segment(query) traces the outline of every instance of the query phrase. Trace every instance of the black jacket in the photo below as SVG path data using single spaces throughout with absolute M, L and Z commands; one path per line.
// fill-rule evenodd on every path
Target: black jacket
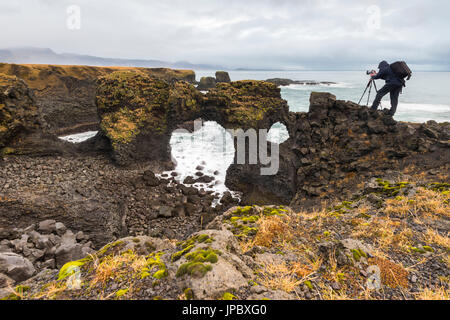
M 382 61 L 379 65 L 379 70 L 378 74 L 372 77 L 373 80 L 382 79 L 386 81 L 386 84 L 391 85 L 396 85 L 403 86 L 404 82 L 396 76 L 394 72 L 392 70 L 388 62 L 384 61 Z

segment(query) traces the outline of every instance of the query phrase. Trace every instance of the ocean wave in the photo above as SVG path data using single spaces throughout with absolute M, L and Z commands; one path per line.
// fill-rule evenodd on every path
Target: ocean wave
M 90 139 L 96 136 L 98 132 L 99 131 L 87 131 L 89 132 L 84 132 L 82 133 L 65 136 L 59 137 L 59 139 L 72 143 L 76 144 L 81 143 Z
M 404 103 L 400 102 L 399 104 L 399 108 L 402 108 L 407 109 L 413 111 L 423 111 L 441 113 L 446 113 L 450 114 L 450 105 L 434 104 L 411 103 Z M 390 101 L 388 100 L 383 100 L 383 103 L 390 107 Z
M 338 88 L 351 89 L 356 87 L 352 84 L 343 82 L 341 83 L 326 84 L 324 83 L 315 85 L 301 84 L 292 84 L 288 86 L 282 87 L 285 88 L 294 90 L 305 91 L 310 91 L 314 89 L 315 88 Z

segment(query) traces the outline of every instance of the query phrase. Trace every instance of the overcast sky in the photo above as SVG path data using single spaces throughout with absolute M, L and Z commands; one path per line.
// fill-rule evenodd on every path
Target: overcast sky
M 450 25 L 449 20 L 450 0 L 411 0 L 407 1 L 377 0 L 229 0 L 146 0 L 0 0 L 0 48 L 29 46 L 50 48 L 59 53 L 65 52 L 119 58 L 157 59 L 174 62 L 182 60 L 197 63 L 217 64 L 228 67 L 311 69 L 354 69 L 363 70 L 385 58 L 390 61 L 404 59 L 417 68 L 428 70 L 450 70 Z M 78 5 L 81 11 L 81 28 L 76 30 L 76 23 L 66 9 L 71 5 Z M 67 28 L 68 19 L 70 24 L 75 30 Z

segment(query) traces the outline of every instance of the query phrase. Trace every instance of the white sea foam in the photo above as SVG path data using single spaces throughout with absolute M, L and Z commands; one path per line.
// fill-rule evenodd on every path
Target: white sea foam
M 81 143 L 90 139 L 96 136 L 98 132 L 99 131 L 87 131 L 89 132 L 84 132 L 82 133 L 65 136 L 59 137 L 59 139 L 70 142 L 76 144 Z
M 192 185 L 198 189 L 203 189 L 217 193 L 221 197 L 225 192 L 230 191 L 235 198 L 239 196 L 235 193 L 231 192 L 225 185 L 226 173 L 229 166 L 233 163 L 235 152 L 233 140 L 231 136 L 225 129 L 215 122 L 204 122 L 203 127 L 193 133 L 173 132 L 170 143 L 172 150 L 172 158 L 176 166 L 175 171 L 179 174 L 175 179 L 179 182 L 183 182 L 186 177 L 191 176 L 195 178 L 195 174 L 200 170 L 195 169 L 199 166 L 204 167 L 203 172 L 205 175 L 215 177 L 216 180 L 209 184 L 199 183 Z M 162 173 L 171 175 L 172 171 Z
M 270 142 L 281 144 L 282 143 L 289 139 L 289 134 L 285 125 L 281 123 L 277 122 L 279 123 L 274 124 L 270 130 L 269 131 L 267 136 L 267 140 Z
M 354 85 L 349 83 L 336 83 L 330 84 L 321 83 L 313 85 L 303 84 L 293 84 L 283 87 L 284 88 L 292 89 L 293 90 L 306 91 L 310 91 L 315 88 L 343 88 L 350 89 L 354 88 Z

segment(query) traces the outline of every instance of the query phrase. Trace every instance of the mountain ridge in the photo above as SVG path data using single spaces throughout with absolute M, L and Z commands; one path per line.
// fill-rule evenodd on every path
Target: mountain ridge
M 69 53 L 57 53 L 49 48 L 22 47 L 16 48 L 6 48 L 0 49 L 0 62 L 22 64 L 47 64 L 70 65 L 105 66 L 143 67 L 152 68 L 156 67 L 175 68 L 181 68 L 203 70 L 216 70 L 227 69 L 222 66 L 205 64 L 196 64 L 184 61 L 171 62 L 153 59 L 137 59 L 111 58 L 88 55 Z

